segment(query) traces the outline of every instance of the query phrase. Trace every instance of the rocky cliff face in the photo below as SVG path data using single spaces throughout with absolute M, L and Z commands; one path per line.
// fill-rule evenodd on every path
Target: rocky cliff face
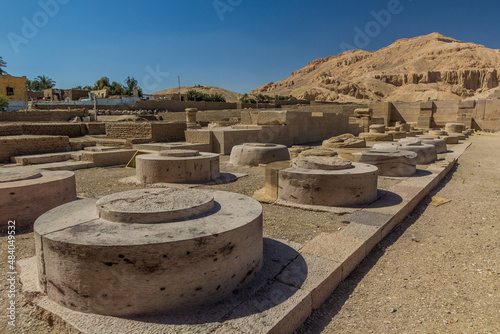
M 314 60 L 301 69 L 292 73 L 290 77 L 275 83 L 269 83 L 254 90 L 252 94 L 290 95 L 311 100 L 329 101 L 358 99 L 411 101 L 417 98 L 427 98 L 450 99 L 463 99 L 499 87 L 500 50 L 488 49 L 481 45 L 466 43 L 435 33 L 429 35 L 399 40 L 389 46 L 374 52 L 359 50 L 349 51 L 338 55 Z

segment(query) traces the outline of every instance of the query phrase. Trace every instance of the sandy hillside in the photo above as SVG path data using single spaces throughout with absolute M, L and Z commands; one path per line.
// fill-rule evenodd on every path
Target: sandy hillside
M 185 94 L 190 90 L 195 90 L 202 93 L 209 94 L 220 94 L 225 97 L 227 102 L 239 102 L 242 94 L 226 90 L 222 88 L 211 86 L 195 85 L 197 86 L 187 86 L 181 87 L 181 94 Z M 156 95 L 177 94 L 179 91 L 179 87 L 164 90 L 151 94 Z
M 282 81 L 266 84 L 253 90 L 251 94 L 290 95 L 311 100 L 328 101 L 363 99 L 390 101 L 411 101 L 433 99 L 465 99 L 480 96 L 490 97 L 499 82 L 500 50 L 489 49 L 481 45 L 459 41 L 436 33 L 428 35 L 398 40 L 389 46 L 376 51 L 352 50 L 333 56 L 314 60 Z

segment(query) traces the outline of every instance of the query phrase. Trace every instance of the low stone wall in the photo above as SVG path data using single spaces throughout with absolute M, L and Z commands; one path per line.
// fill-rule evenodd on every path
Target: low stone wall
M 21 125 L 15 124 L 0 124 L 0 136 L 9 136 L 22 135 L 22 129 Z
M 69 140 L 69 136 L 26 136 L 10 136 L 0 137 L 0 162 L 10 162 L 11 156 L 23 155 L 38 154 L 56 152 L 64 152 L 70 150 Z
M 88 116 L 88 112 L 83 109 L 75 109 L 73 110 L 49 110 L 45 111 L 39 110 L 28 110 L 8 111 L 0 112 L 0 122 L 64 122 L 69 120 L 75 117 L 81 117 Z
M 153 141 L 162 142 L 185 141 L 184 131 L 186 130 L 186 124 L 182 122 L 175 123 L 153 122 L 108 122 L 105 126 L 107 138 L 118 139 L 143 138 L 151 139 Z
M 61 136 L 67 136 L 71 138 L 87 135 L 101 135 L 105 134 L 105 123 L 20 123 L 18 124 L 0 124 L 0 136 L 29 135 Z

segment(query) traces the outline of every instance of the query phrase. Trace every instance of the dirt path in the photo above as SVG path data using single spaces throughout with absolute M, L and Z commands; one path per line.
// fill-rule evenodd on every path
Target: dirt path
M 471 137 L 472 145 L 461 157 L 457 166 L 416 208 L 393 232 L 386 237 L 345 281 L 341 283 L 325 304 L 310 317 L 298 333 L 500 333 L 500 134 L 482 134 Z M 453 200 L 439 207 L 430 206 L 431 197 L 435 195 Z

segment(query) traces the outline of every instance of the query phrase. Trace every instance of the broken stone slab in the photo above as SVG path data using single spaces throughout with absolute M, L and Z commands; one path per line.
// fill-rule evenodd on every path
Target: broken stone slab
M 344 134 L 339 136 L 333 137 L 322 142 L 322 147 L 325 148 L 333 149 L 338 148 L 359 148 L 366 147 L 366 143 L 364 138 L 358 138 L 351 134 Z

